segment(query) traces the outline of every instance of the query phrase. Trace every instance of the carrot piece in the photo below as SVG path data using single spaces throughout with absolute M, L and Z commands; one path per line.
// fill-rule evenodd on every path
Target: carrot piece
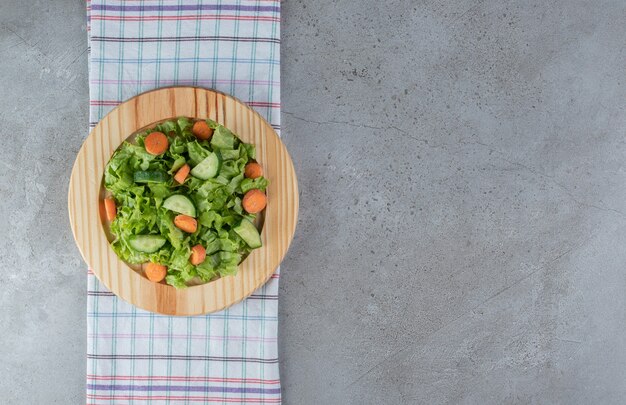
M 160 132 L 151 132 L 144 140 L 144 145 L 147 152 L 153 155 L 160 155 L 166 152 L 169 146 L 169 143 L 166 135 Z
M 213 134 L 213 129 L 209 127 L 206 121 L 202 120 L 203 121 L 199 121 L 195 122 L 192 128 L 192 132 L 198 139 L 203 140 L 207 140 L 211 138 Z
M 174 175 L 174 180 L 180 184 L 183 184 L 187 177 L 190 171 L 190 167 L 188 164 L 184 164 L 176 173 L 175 177 Z
M 242 202 L 242 206 L 248 213 L 255 214 L 261 211 L 266 207 L 267 201 L 267 197 L 262 191 L 257 189 L 254 189 L 247 192 L 244 196 Z
M 206 256 L 206 249 L 201 245 L 200 244 L 193 246 L 191 250 L 192 252 L 190 258 L 190 263 L 193 265 L 198 265 L 200 264 L 205 260 Z
M 257 178 L 262 176 L 263 172 L 262 168 L 260 164 L 256 162 L 249 162 L 245 167 L 244 173 L 246 178 L 256 179 Z
M 181 214 L 174 217 L 174 224 L 180 229 L 186 232 L 190 233 L 194 233 L 197 229 L 197 220 L 192 217 L 185 215 Z
M 157 283 L 161 281 L 166 277 L 167 273 L 167 267 L 163 265 L 155 263 L 150 262 L 145 266 L 144 271 L 146 276 L 149 280 Z
M 116 216 L 117 211 L 116 204 L 114 199 L 109 197 L 104 199 L 104 203 L 106 215 L 107 220 L 110 221 L 114 220 Z

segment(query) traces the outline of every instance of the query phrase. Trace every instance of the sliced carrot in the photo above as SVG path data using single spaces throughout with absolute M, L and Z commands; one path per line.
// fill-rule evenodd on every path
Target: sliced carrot
M 149 280 L 157 283 L 161 281 L 166 277 L 167 273 L 167 267 L 163 265 L 155 263 L 150 262 L 145 266 L 144 271 L 146 276 Z
M 197 220 L 192 217 L 185 215 L 181 214 L 174 217 L 174 224 L 180 229 L 186 232 L 190 233 L 194 233 L 197 229 Z
M 267 197 L 262 191 L 257 189 L 254 189 L 247 192 L 244 196 L 242 202 L 242 206 L 248 213 L 255 214 L 261 211 L 266 207 L 267 201 Z
M 256 179 L 257 178 L 262 176 L 263 172 L 262 168 L 260 164 L 256 162 L 249 162 L 245 167 L 244 173 L 246 178 Z
M 206 249 L 201 245 L 200 244 L 193 246 L 191 250 L 190 263 L 193 265 L 198 265 L 202 263 L 205 259 L 206 257 Z
M 209 127 L 206 121 L 202 120 L 203 121 L 199 121 L 195 122 L 192 128 L 192 132 L 198 139 L 202 140 L 206 140 L 210 139 L 213 134 L 213 129 Z
M 169 146 L 169 143 L 166 135 L 160 132 L 151 132 L 144 140 L 144 145 L 147 152 L 153 155 L 160 155 L 166 152 Z
M 175 177 L 174 175 L 174 180 L 180 184 L 183 184 L 187 177 L 190 171 L 190 167 L 188 164 L 184 164 L 176 173 Z
M 112 198 L 104 198 L 104 203 L 106 215 L 107 220 L 110 221 L 114 220 L 116 216 L 117 210 L 115 200 Z

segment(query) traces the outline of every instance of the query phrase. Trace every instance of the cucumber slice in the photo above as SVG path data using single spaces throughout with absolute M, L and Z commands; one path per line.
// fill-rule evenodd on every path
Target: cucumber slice
M 205 180 L 215 177 L 218 171 L 219 165 L 219 159 L 215 153 L 211 153 L 191 170 L 191 174 L 195 177 L 200 179 Z
M 136 235 L 130 237 L 129 242 L 130 246 L 134 249 L 140 252 L 147 253 L 152 253 L 157 251 L 165 244 L 166 240 L 164 237 L 157 235 Z
M 196 218 L 196 209 L 192 201 L 188 197 L 181 195 L 172 195 L 163 202 L 163 207 L 169 210 L 186 215 Z
M 134 174 L 134 182 L 139 183 L 165 183 L 170 178 L 165 173 L 158 171 L 136 171 Z
M 211 146 L 215 149 L 234 149 L 235 137 L 230 130 L 225 127 L 220 125 L 215 130 L 213 135 L 211 139 Z
M 260 235 L 257 229 L 254 224 L 250 221 L 244 218 L 238 226 L 233 229 L 248 245 L 250 247 L 254 249 L 262 246 L 262 243 Z

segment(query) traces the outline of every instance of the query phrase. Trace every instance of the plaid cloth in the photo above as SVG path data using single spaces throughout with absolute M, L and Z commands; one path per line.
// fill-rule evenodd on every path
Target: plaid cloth
M 87 404 L 239 403 L 254 404 L 280 403 L 281 397 L 277 352 L 277 335 L 278 273 L 263 287 L 243 302 L 225 311 L 208 316 L 170 317 L 157 315 L 137 309 L 111 294 L 90 271 L 88 278 L 88 323 Z M 117 104 L 139 93 L 155 88 L 174 85 L 194 85 L 216 89 L 234 95 L 256 109 L 278 130 L 280 121 L 279 85 L 280 0 L 229 0 L 197 1 L 187 0 L 137 1 L 93 0 L 87 3 L 90 47 L 90 124 L 91 128 Z

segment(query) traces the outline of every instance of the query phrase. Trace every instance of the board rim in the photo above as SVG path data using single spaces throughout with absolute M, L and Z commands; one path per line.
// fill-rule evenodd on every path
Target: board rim
M 217 312 L 242 301 L 267 282 L 283 259 L 294 236 L 299 207 L 299 197 L 297 179 L 291 157 L 274 129 L 251 107 L 234 97 L 219 91 L 191 86 L 170 86 L 142 93 L 118 105 L 99 121 L 82 144 L 72 168 L 68 193 L 68 210 L 73 236 L 81 255 L 96 276 L 112 293 L 133 305 L 148 311 L 167 315 L 188 316 Z M 223 277 L 208 283 L 177 290 L 172 286 L 150 282 L 117 257 L 111 248 L 100 220 L 102 213 L 102 202 L 93 184 L 100 185 L 106 164 L 113 153 L 125 139 L 137 130 L 160 120 L 179 116 L 202 118 L 211 118 L 231 129 L 244 141 L 259 140 L 255 145 L 259 153 L 267 161 L 261 161 L 270 180 L 264 226 L 261 232 L 264 243 L 262 247 L 253 251 L 239 266 L 237 275 Z M 124 122 L 124 115 L 134 107 L 135 111 L 133 123 Z M 146 116 L 138 120 L 138 108 L 155 107 L 141 113 Z M 203 97 L 206 102 L 206 111 L 198 110 Z M 77 191 L 77 184 L 85 185 L 87 191 L 83 193 Z M 109 127 L 113 119 L 118 125 L 117 132 Z M 243 135 L 232 126 L 248 128 Z M 211 111 L 209 103 L 210 98 L 215 100 L 215 110 Z M 94 193 L 98 196 L 89 206 L 89 199 Z M 158 108 L 172 113 L 168 115 L 157 112 Z M 91 167 L 86 159 L 96 156 Z M 191 112 L 192 106 L 195 114 L 186 114 L 181 111 Z M 153 98 L 164 103 L 154 103 Z M 286 187 L 279 191 L 279 184 Z M 99 155 L 107 156 L 98 160 Z M 245 114 L 237 117 L 237 112 Z M 128 132 L 130 126 L 134 131 Z M 94 179 L 94 164 L 96 175 Z

